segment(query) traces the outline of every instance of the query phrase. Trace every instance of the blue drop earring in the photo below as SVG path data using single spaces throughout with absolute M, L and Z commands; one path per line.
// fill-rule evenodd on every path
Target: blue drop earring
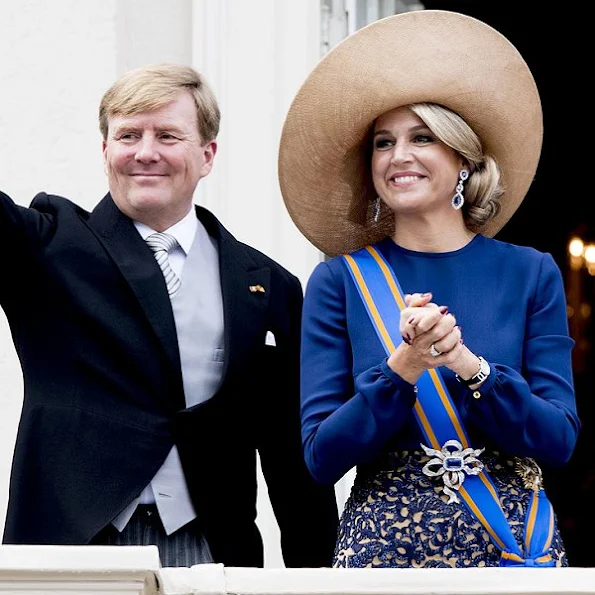
M 469 172 L 465 169 L 461 169 L 459 173 L 459 178 L 455 194 L 453 197 L 451 202 L 453 209 L 458 210 L 463 206 L 464 202 L 463 189 L 464 189 L 463 184 L 469 177 Z

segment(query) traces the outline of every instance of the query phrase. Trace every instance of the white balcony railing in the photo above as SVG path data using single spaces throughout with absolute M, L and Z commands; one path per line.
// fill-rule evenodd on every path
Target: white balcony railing
M 595 568 L 532 569 L 528 568 L 415 569 L 271 569 L 233 568 L 215 564 L 196 566 L 189 568 L 160 568 L 156 547 L 80 546 L 0 546 L 0 594 L 27 595 L 59 594 L 66 595 L 361 595 L 595 595 Z

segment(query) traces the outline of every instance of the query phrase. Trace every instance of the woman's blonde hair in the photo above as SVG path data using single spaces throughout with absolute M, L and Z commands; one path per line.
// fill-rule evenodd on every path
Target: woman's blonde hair
M 503 192 L 500 169 L 494 158 L 484 152 L 480 139 L 464 119 L 450 109 L 434 103 L 419 103 L 408 106 L 418 117 L 422 119 L 439 140 L 459 153 L 468 162 L 470 173 L 463 192 L 465 199 L 463 207 L 463 212 L 467 226 L 471 229 L 478 230 L 497 215 L 501 207 L 499 199 Z
M 175 64 L 164 63 L 144 67 L 128 72 L 115 82 L 106 92 L 101 101 L 99 111 L 99 127 L 104 140 L 107 140 L 109 118 L 116 116 L 125 116 L 138 113 L 157 110 L 175 99 L 179 92 L 183 90 L 189 91 L 195 100 L 199 134 L 203 142 L 209 142 L 216 139 L 220 123 L 220 111 L 215 96 L 202 75 L 191 67 Z

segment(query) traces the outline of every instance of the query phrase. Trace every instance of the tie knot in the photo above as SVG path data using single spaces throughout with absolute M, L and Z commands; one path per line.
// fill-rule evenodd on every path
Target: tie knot
M 169 234 L 161 232 L 157 232 L 152 234 L 146 238 L 146 242 L 149 247 L 155 252 L 164 251 L 168 253 L 175 248 L 178 244 L 176 238 Z

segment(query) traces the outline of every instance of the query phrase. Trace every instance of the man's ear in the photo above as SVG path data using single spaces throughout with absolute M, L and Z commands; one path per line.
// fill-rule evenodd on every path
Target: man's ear
M 107 158 L 106 154 L 107 144 L 105 140 L 103 140 L 102 143 L 102 152 L 103 158 L 104 172 L 107 176 Z
M 207 143 L 203 147 L 203 152 L 204 162 L 201 173 L 201 177 L 206 176 L 211 170 L 213 166 L 214 158 L 216 154 L 217 150 L 217 142 L 213 140 Z

